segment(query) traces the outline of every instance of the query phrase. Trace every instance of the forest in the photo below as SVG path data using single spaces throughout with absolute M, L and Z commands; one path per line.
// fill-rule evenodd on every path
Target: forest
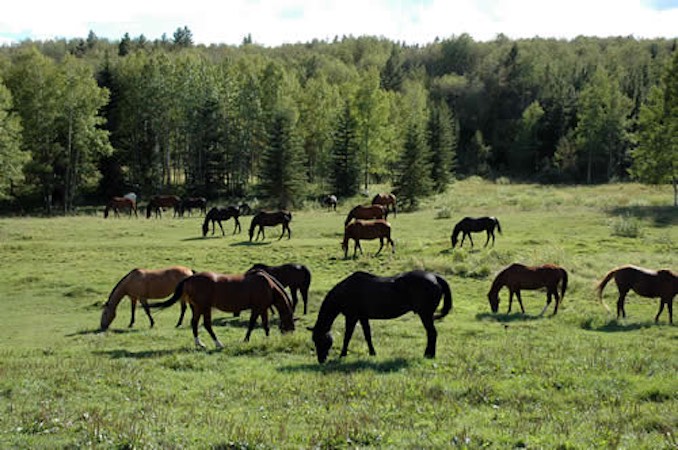
M 493 41 L 479 42 L 465 34 L 438 39 L 426 45 L 413 45 L 373 36 L 337 36 L 332 40 L 264 47 L 246 35 L 240 45 L 196 45 L 187 26 L 154 41 L 126 34 L 118 40 L 101 39 L 92 31 L 86 38 L 20 42 L 0 48 L 0 210 L 70 213 L 83 204 L 100 204 L 107 198 L 134 191 L 144 200 L 157 193 L 204 196 L 210 198 L 257 198 L 272 206 L 292 207 L 330 192 L 344 198 L 368 190 L 374 182 L 391 185 L 405 208 L 416 209 L 421 198 L 445 190 L 455 180 L 476 175 L 484 178 L 547 183 L 593 184 L 632 179 L 654 184 L 673 183 L 675 205 L 678 201 L 678 56 L 676 39 L 656 39 L 579 37 L 571 40 L 537 38 L 514 40 L 500 34 Z

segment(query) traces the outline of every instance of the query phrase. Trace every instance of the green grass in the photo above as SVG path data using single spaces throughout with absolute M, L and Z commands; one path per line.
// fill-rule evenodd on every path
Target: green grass
M 269 229 L 267 241 L 249 245 L 244 234 L 200 238 L 201 219 L 103 219 L 99 216 L 0 219 L 0 448 L 108 447 L 117 448 L 333 448 L 338 447 L 461 448 L 675 448 L 678 443 L 678 328 L 668 325 L 666 313 L 654 324 L 658 301 L 629 294 L 626 319 L 618 322 L 599 305 L 592 290 L 596 280 L 614 266 L 629 263 L 655 268 L 677 266 L 678 210 L 665 206 L 672 198 L 670 188 L 654 188 L 631 184 L 579 187 L 494 184 L 472 179 L 454 184 L 446 194 L 424 201 L 420 211 L 391 218 L 397 253 L 374 256 L 378 243 L 364 242 L 364 257 L 344 259 L 340 244 L 343 220 L 353 201 L 340 203 L 337 214 L 316 207 L 294 212 L 291 240 L 276 241 L 279 231 Z M 241 272 L 255 262 L 278 264 L 291 261 L 307 264 L 313 273 L 309 314 L 300 317 L 296 333 L 282 336 L 275 325 L 267 339 L 259 326 L 248 343 L 243 343 L 248 317 L 215 313 L 216 333 L 227 348 L 217 352 L 202 326 L 199 332 L 209 351 L 195 350 L 189 326 L 174 329 L 179 307 L 156 312 L 153 330 L 139 307 L 135 327 L 128 330 L 129 302 L 123 300 L 109 332 L 97 332 L 102 305 L 115 283 L 133 267 L 155 268 L 180 263 L 202 271 Z M 356 269 L 387 275 L 416 268 L 438 271 L 448 279 L 453 291 L 454 311 L 436 325 L 439 331 L 437 359 L 424 360 L 425 333 L 416 315 L 371 323 L 377 357 L 370 357 L 360 329 L 355 332 L 347 358 L 338 359 L 344 320 L 334 323 L 335 346 L 326 365 L 317 365 L 309 331 L 326 291 Z M 523 296 L 527 314 L 506 314 L 507 292 L 502 290 L 499 315 L 491 315 L 486 295 L 495 273 L 510 262 L 562 264 L 570 273 L 570 286 L 558 316 L 536 317 L 546 301 L 544 292 L 526 291 Z M 449 249 L 452 225 L 465 215 L 496 215 L 504 229 L 493 248 L 483 249 L 484 235 L 475 235 L 476 248 Z M 631 218 L 643 231 L 635 237 L 616 236 L 609 224 L 618 217 Z M 614 307 L 616 291 L 612 284 L 605 291 L 606 302 Z

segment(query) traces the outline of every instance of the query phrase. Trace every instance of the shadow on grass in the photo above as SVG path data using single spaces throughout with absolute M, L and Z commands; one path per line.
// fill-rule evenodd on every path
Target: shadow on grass
M 267 245 L 271 245 L 273 243 L 270 241 L 257 241 L 253 242 L 247 241 L 243 241 L 239 242 L 231 243 L 230 246 L 247 246 L 258 247 Z
M 67 337 L 71 337 L 91 335 L 101 334 L 105 333 L 116 334 L 124 334 L 137 333 L 140 331 L 132 328 L 118 329 L 113 329 L 109 328 L 108 330 L 101 330 L 99 327 L 94 329 L 86 330 L 82 330 L 72 333 L 64 335 Z
M 374 361 L 368 360 L 354 361 L 346 363 L 340 357 L 335 359 L 330 359 L 327 363 L 323 364 L 314 363 L 295 365 L 289 365 L 278 368 L 279 371 L 287 373 L 302 372 L 335 373 L 350 373 L 370 371 L 380 373 L 389 373 L 396 372 L 410 365 L 409 361 L 403 358 L 396 358 L 384 361 Z
M 131 351 L 124 349 L 119 349 L 103 351 L 94 351 L 94 355 L 105 356 L 114 359 L 130 358 L 137 359 L 148 359 L 180 354 L 191 353 L 202 350 L 198 350 L 183 347 L 183 348 L 137 351 Z M 209 349 L 202 352 L 210 353 Z
M 657 324 L 654 322 L 639 322 L 629 323 L 615 319 L 610 320 L 606 323 L 597 327 L 593 325 L 593 319 L 588 319 L 581 323 L 581 328 L 585 330 L 591 331 L 612 333 L 617 332 L 626 332 L 649 328 L 665 326 L 672 326 L 667 323 L 661 323 Z
M 491 320 L 502 323 L 506 323 L 521 322 L 537 320 L 547 317 L 550 317 L 550 315 L 533 315 L 518 313 L 505 314 L 497 313 L 498 314 L 490 313 L 479 313 L 475 316 L 477 320 Z
M 667 227 L 678 224 L 678 208 L 669 205 L 665 206 L 634 206 L 614 207 L 609 210 L 609 214 L 614 216 L 625 215 L 651 220 L 656 227 Z

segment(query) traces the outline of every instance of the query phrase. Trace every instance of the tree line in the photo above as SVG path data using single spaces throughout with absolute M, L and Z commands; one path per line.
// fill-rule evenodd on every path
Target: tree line
M 677 202 L 678 120 L 678 56 L 676 40 L 620 38 L 532 39 L 511 40 L 502 35 L 490 42 L 477 42 L 465 34 L 418 46 L 374 37 L 346 37 L 268 48 L 256 44 L 248 34 L 240 45 L 194 45 L 191 31 L 185 27 L 154 41 L 125 34 L 118 42 L 100 38 L 91 31 L 86 39 L 30 41 L 0 47 L 0 198 L 7 205 L 20 202 L 69 211 L 85 200 L 97 201 L 132 190 L 146 197 L 164 191 L 211 197 L 259 197 L 271 205 L 288 207 L 325 192 L 350 197 L 376 183 L 390 182 L 406 207 L 415 208 L 421 197 L 445 190 L 456 177 L 476 176 L 542 182 L 597 183 L 634 178 L 651 183 L 673 183 Z

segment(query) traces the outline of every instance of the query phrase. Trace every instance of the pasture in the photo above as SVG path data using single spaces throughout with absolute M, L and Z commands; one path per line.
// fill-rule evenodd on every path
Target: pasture
M 252 216 L 241 217 L 243 232 L 232 236 L 232 224 L 225 221 L 226 236 L 201 234 L 202 217 L 103 218 L 102 212 L 59 218 L 0 218 L 0 448 L 88 447 L 143 448 L 328 448 L 357 447 L 438 448 L 675 448 L 678 444 L 678 325 L 669 326 L 666 310 L 657 325 L 653 321 L 660 301 L 629 294 L 626 319 L 618 321 L 597 302 L 593 286 L 610 268 L 629 263 L 652 268 L 678 268 L 678 211 L 671 207 L 672 188 L 624 184 L 589 187 L 561 187 L 497 184 L 472 179 L 452 184 L 447 193 L 425 200 L 420 211 L 389 217 L 397 252 L 374 256 L 379 241 L 363 241 L 364 256 L 345 259 L 340 244 L 347 211 L 362 199 L 340 200 L 336 212 L 317 204 L 293 211 L 292 238 L 277 240 L 281 228 L 267 229 L 266 239 L 249 243 L 246 231 Z M 297 261 L 313 271 L 308 315 L 297 305 L 297 331 L 281 336 L 274 316 L 268 339 L 258 323 L 248 343 L 243 342 L 250 313 L 238 317 L 214 311 L 215 330 L 225 348 L 218 351 L 202 326 L 199 332 L 208 350 L 196 350 L 188 323 L 175 329 L 180 306 L 152 311 L 157 324 L 153 329 L 139 307 L 134 328 L 128 328 L 130 301 L 123 299 L 108 332 L 98 332 L 102 306 L 116 282 L 134 267 L 157 268 L 178 264 L 201 270 L 239 273 L 258 262 L 274 265 Z M 427 335 L 414 313 L 390 321 L 370 321 L 376 356 L 370 356 L 359 325 L 346 358 L 338 359 L 344 325 L 342 316 L 333 325 L 335 343 L 324 366 L 317 363 L 310 331 L 325 293 L 356 269 L 387 275 L 421 267 L 444 275 L 452 288 L 454 310 L 437 324 L 438 338 L 436 359 L 423 358 Z M 557 315 L 538 316 L 547 299 L 544 291 L 523 291 L 526 314 L 506 314 L 508 292 L 500 291 L 499 314 L 491 314 L 487 294 L 495 274 L 512 261 L 528 264 L 554 263 L 565 267 L 570 275 L 569 287 Z M 450 235 L 455 223 L 464 216 L 497 215 L 502 228 L 494 247 L 483 248 L 484 234 L 474 236 L 475 246 L 451 249 Z M 612 283 L 605 290 L 605 300 L 614 312 L 616 289 Z

